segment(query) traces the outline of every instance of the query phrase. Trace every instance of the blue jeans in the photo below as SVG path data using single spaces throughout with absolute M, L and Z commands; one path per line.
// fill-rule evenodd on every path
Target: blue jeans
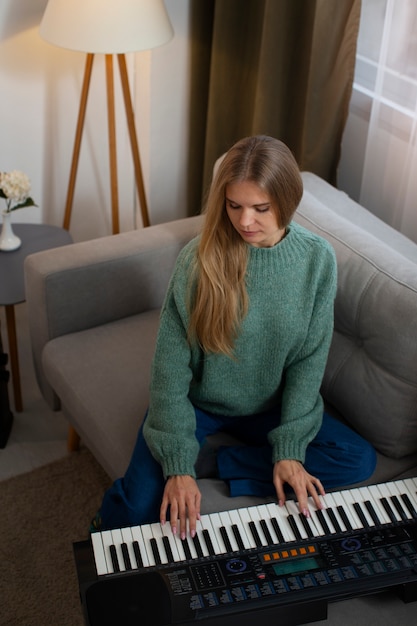
M 201 446 L 205 441 L 206 437 L 220 431 L 235 435 L 244 445 L 225 446 L 219 449 L 217 457 L 218 475 L 229 484 L 231 497 L 241 495 L 272 497 L 276 496 L 272 478 L 273 465 L 271 459 L 272 451 L 266 435 L 277 425 L 276 411 L 254 416 L 232 418 L 210 414 L 196 408 L 196 436 Z M 165 484 L 162 468 L 152 455 L 144 439 L 142 426 L 139 431 L 135 448 L 128 468 L 124 477 L 117 479 L 104 496 L 100 512 L 103 528 L 117 528 L 155 522 L 159 520 L 159 512 Z M 308 447 L 304 466 L 309 473 L 319 478 L 326 490 L 356 483 L 367 479 L 375 469 L 376 455 L 374 448 L 363 438 L 341 423 L 325 413 L 320 431 Z

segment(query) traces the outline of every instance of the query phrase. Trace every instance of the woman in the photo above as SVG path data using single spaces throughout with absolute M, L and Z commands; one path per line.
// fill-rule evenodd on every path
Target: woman
M 375 468 L 376 454 L 368 443 L 331 417 L 324 415 L 320 389 L 333 330 L 333 307 L 336 288 L 336 264 L 333 250 L 326 241 L 291 221 L 302 195 L 302 182 L 297 164 L 288 148 L 280 141 L 262 135 L 241 140 L 227 152 L 213 180 L 206 205 L 204 226 L 201 235 L 187 244 L 179 255 L 164 303 L 153 365 L 149 408 L 125 477 L 116 481 L 104 497 L 100 520 L 102 528 L 123 527 L 170 519 L 173 532 L 185 537 L 188 519 L 190 534 L 194 536 L 202 498 L 195 479 L 195 462 L 207 436 L 221 430 L 236 435 L 245 445 L 220 448 L 217 458 L 218 475 L 229 483 L 231 495 L 275 495 L 282 506 L 288 485 L 294 492 L 301 511 L 309 517 L 308 496 L 319 509 L 324 487 L 337 487 L 366 479 Z

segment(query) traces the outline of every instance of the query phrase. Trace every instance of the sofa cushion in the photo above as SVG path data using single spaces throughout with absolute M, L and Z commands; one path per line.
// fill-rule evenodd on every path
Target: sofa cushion
M 139 426 L 147 409 L 149 394 L 150 368 L 159 321 L 159 309 L 132 316 L 87 330 L 68 334 L 51 340 L 44 349 L 42 362 L 47 377 L 61 401 L 64 412 L 86 445 L 113 479 L 124 474 L 134 446 Z
M 388 245 L 324 205 L 306 189 L 296 216 L 298 222 L 327 239 L 335 247 L 338 263 L 338 289 L 335 307 L 335 330 L 322 389 L 325 399 L 337 408 L 350 424 L 385 455 L 398 458 L 417 452 L 417 265 L 394 250 Z

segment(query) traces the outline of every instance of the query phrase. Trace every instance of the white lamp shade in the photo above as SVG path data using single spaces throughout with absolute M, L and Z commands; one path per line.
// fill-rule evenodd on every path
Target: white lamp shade
M 91 53 L 118 54 L 150 49 L 166 43 L 173 37 L 173 30 L 163 0 L 49 0 L 40 27 L 40 35 L 48 42 L 60 47 Z

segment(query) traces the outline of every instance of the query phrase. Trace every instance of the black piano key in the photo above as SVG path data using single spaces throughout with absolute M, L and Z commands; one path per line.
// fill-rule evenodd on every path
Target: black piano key
M 207 529 L 203 529 L 203 535 L 206 545 L 208 551 L 210 556 L 214 556 L 216 554 L 211 540 L 210 535 Z
M 132 568 L 131 561 L 129 553 L 127 544 L 122 542 L 121 547 L 124 564 L 127 571 L 131 570 Z
M 294 534 L 297 540 L 302 540 L 302 538 L 301 533 L 300 533 L 296 522 L 293 515 L 291 514 L 289 514 L 287 519 Z
M 262 542 L 256 527 L 255 523 L 252 521 L 249 522 L 249 527 L 251 531 L 253 538 L 257 547 L 262 547 Z
M 200 558 L 204 556 L 204 554 L 201 545 L 198 535 L 199 534 L 195 534 L 194 538 L 193 536 L 193 541 L 196 552 L 198 557 Z
M 120 567 L 117 555 L 116 548 L 114 545 L 110 545 L 109 549 L 110 551 L 110 555 L 113 567 L 113 571 L 116 573 L 120 572 Z
M 344 512 L 343 506 L 339 505 L 338 504 L 337 509 L 342 520 L 345 526 L 348 531 L 352 531 L 353 529 L 351 524 L 347 516 L 345 510 Z
M 318 509 L 316 512 L 319 521 L 323 531 L 326 535 L 330 535 L 331 533 L 330 529 L 327 523 L 322 510 Z
M 364 528 L 369 528 L 370 526 L 368 521 L 362 510 L 360 503 L 354 501 L 353 506 L 358 516 L 363 527 Z
M 232 552 L 233 550 L 230 540 L 228 536 L 226 528 L 222 525 L 219 530 L 226 548 L 226 552 Z
M 385 510 L 391 521 L 391 522 L 396 523 L 397 519 L 392 510 L 386 497 L 381 497 L 381 502 Z
M 162 562 L 156 540 L 155 538 L 151 538 L 150 540 L 150 544 L 151 548 L 155 561 L 156 565 L 161 565 Z
M 315 536 L 309 523 L 305 515 L 300 513 L 299 516 L 299 518 L 309 538 L 313 538 Z
M 266 522 L 264 519 L 261 519 L 260 522 L 261 527 L 266 539 L 268 545 L 274 545 L 274 541 L 272 537 Z
M 414 519 L 417 519 L 417 512 L 412 503 L 408 495 L 409 494 L 401 494 L 401 498 L 403 501 L 410 514 L 411 514 Z
M 397 496 L 395 495 L 394 495 L 390 497 L 390 499 L 393 503 L 395 508 L 400 516 L 402 521 L 406 521 L 409 519 L 408 518 L 402 507 L 400 502 Z
M 239 550 L 244 550 L 245 548 L 238 526 L 235 524 L 233 524 L 232 527 L 232 531 L 239 548 Z
M 188 543 L 188 539 L 186 538 L 185 538 L 180 541 L 182 542 L 181 544 L 184 550 L 185 555 L 187 560 L 192 560 L 193 557 L 192 556 L 190 548 Z
M 367 510 L 370 515 L 376 526 L 380 526 L 382 523 L 378 516 L 377 512 L 375 510 L 374 506 L 373 506 L 371 501 L 368 500 L 364 502 L 364 503 Z
M 332 508 L 328 508 L 326 509 L 334 528 L 337 534 L 338 533 L 342 533 L 343 531 L 341 527 L 333 509 Z
M 143 562 L 138 541 L 134 540 L 132 544 L 138 568 L 142 568 L 143 566 Z
M 168 562 L 170 563 L 174 563 L 175 561 L 171 548 L 171 546 L 169 540 L 167 536 L 163 536 L 162 539 L 164 547 Z
M 279 543 L 285 543 L 285 540 L 281 530 L 279 526 L 278 521 L 274 516 L 272 519 L 271 517 L 271 523 L 276 534 L 278 539 Z

